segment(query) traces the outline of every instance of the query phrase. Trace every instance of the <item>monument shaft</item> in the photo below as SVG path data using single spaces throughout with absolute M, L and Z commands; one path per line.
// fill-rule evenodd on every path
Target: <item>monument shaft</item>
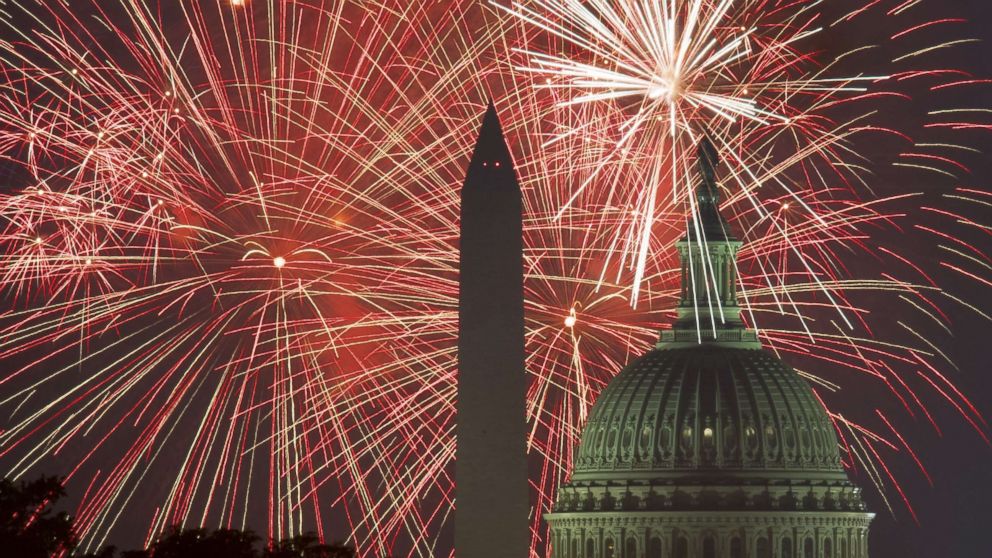
M 457 418 L 455 546 L 456 558 L 527 558 L 529 550 L 529 499 L 526 448 L 524 340 L 521 191 L 494 107 L 489 104 L 461 193 L 461 224 Z

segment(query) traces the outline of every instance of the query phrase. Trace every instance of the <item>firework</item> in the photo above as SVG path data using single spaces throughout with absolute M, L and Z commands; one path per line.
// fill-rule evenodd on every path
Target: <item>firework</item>
M 911 142 L 910 127 L 922 136 L 936 128 L 975 129 L 984 124 L 938 122 L 948 115 L 975 113 L 973 109 L 934 110 L 923 123 L 902 120 L 901 128 L 878 116 L 888 98 L 908 99 L 915 80 L 929 80 L 926 100 L 938 103 L 937 91 L 986 84 L 961 70 L 927 68 L 925 54 L 974 41 L 931 34 L 926 45 L 905 43 L 907 36 L 963 22 L 952 18 L 910 21 L 920 2 L 878 2 L 832 13 L 815 2 L 776 3 L 764 0 L 610 1 L 577 2 L 539 0 L 491 5 L 535 33 L 537 39 L 514 48 L 517 71 L 532 78 L 532 86 L 553 105 L 552 114 L 576 114 L 575 123 L 547 132 L 542 147 L 552 147 L 579 134 L 605 145 L 593 154 L 587 148 L 589 172 L 574 185 L 556 217 L 561 217 L 589 189 L 607 190 L 605 205 L 630 209 L 631 218 L 612 225 L 628 229 L 608 248 L 608 256 L 633 275 L 630 300 L 635 307 L 647 264 L 664 252 L 694 214 L 695 149 L 704 136 L 715 142 L 726 166 L 723 187 L 729 194 L 723 210 L 747 234 L 740 263 L 746 317 L 775 351 L 793 353 L 792 361 L 820 360 L 866 373 L 883 382 L 911 415 L 914 403 L 929 419 L 931 415 L 891 361 L 922 365 L 930 357 L 954 366 L 937 345 L 903 322 L 898 325 L 911 334 L 910 341 L 889 345 L 877 337 L 859 292 L 904 291 L 896 297 L 947 329 L 946 302 L 930 274 L 890 249 L 875 250 L 865 227 L 889 225 L 905 216 L 888 209 L 915 197 L 912 193 L 877 196 L 863 150 L 866 135 L 889 134 Z M 947 134 L 940 143 L 917 141 L 892 165 L 952 176 L 968 170 L 953 154 L 971 150 Z M 859 447 L 846 446 L 852 461 L 864 465 L 877 487 L 898 486 L 873 446 L 894 445 L 875 432 L 836 416 L 839 428 L 858 440 Z M 858 279 L 838 251 L 854 248 L 876 258 L 884 254 L 911 268 L 925 282 L 900 281 L 888 272 L 873 280 Z M 837 40 L 843 25 L 855 25 L 868 17 L 878 32 L 865 35 L 885 44 L 848 44 L 821 51 L 811 50 L 825 32 Z M 985 423 L 966 400 L 953 404 L 986 441 Z M 926 380 L 946 400 L 961 395 L 938 373 L 939 381 Z M 841 387 L 814 374 L 808 377 L 829 392 Z M 940 217 L 976 224 L 958 214 L 943 212 Z M 704 264 L 702 283 L 712 283 L 712 271 Z M 958 239 L 958 245 L 975 258 L 975 248 Z M 884 57 L 869 54 L 879 48 L 890 49 Z M 785 330 L 778 326 L 787 315 L 792 323 Z M 895 432 L 883 415 L 885 430 Z M 716 320 L 699 328 L 717 328 Z M 904 441 L 901 449 L 916 457 Z M 950 266 L 977 281 L 981 278 Z
M 857 141 L 872 130 L 909 133 L 873 112 L 903 84 L 932 79 L 938 88 L 968 80 L 959 74 L 913 67 L 919 56 L 871 68 L 836 68 L 849 48 L 823 61 L 804 50 L 831 24 L 815 2 L 712 2 L 612 3 L 534 2 L 501 9 L 461 0 L 446 3 L 321 1 L 164 3 L 119 0 L 64 6 L 42 1 L 16 4 L 1 51 L 0 150 L 15 179 L 0 199 L 1 282 L 10 301 L 0 323 L 2 471 L 16 477 L 54 469 L 68 476 L 85 549 L 141 530 L 146 541 L 171 524 L 253 527 L 275 537 L 316 529 L 325 539 L 352 537 L 363 555 L 447 555 L 451 528 L 455 338 L 457 330 L 457 191 L 487 95 L 497 98 L 523 181 L 530 437 L 538 511 L 548 509 L 593 399 L 623 363 L 649 346 L 674 302 L 677 267 L 672 243 L 685 226 L 691 159 L 684 156 L 703 131 L 715 139 L 726 163 L 726 211 L 748 242 L 740 263 L 746 316 L 775 351 L 788 353 L 833 410 L 851 466 L 863 469 L 885 494 L 899 485 L 886 474 L 886 456 L 913 453 L 890 413 L 841 405 L 832 395 L 848 386 L 876 385 L 878 398 L 903 403 L 906 416 L 925 415 L 935 399 L 949 402 L 984 435 L 986 424 L 943 372 L 949 365 L 923 330 L 949 328 L 946 308 L 967 304 L 939 288 L 929 266 L 876 243 L 875 233 L 903 223 L 943 245 L 942 267 L 984 282 L 989 262 L 946 230 L 976 225 L 965 217 L 969 204 L 987 203 L 985 192 L 963 189 L 947 194 L 962 205 L 904 214 L 917 203 L 911 192 L 875 197 Z M 952 173 L 956 167 L 943 136 L 907 148 L 897 163 Z M 839 16 L 838 27 L 869 18 L 908 32 L 918 24 L 909 4 Z M 866 296 L 896 301 L 911 314 L 898 333 L 885 333 Z M 924 28 L 892 39 L 906 55 L 948 42 Z M 927 129 L 942 133 L 982 125 L 930 107 Z M 855 271 L 861 256 L 892 262 L 885 274 Z M 534 553 L 543 547 L 539 513 L 534 513 Z M 680 76 L 657 75 L 658 61 Z

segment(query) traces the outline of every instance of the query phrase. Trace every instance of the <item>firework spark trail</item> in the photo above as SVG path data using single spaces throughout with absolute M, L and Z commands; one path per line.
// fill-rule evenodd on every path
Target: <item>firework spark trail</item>
M 688 1 L 684 2 L 572 2 L 539 0 L 492 5 L 550 38 L 537 49 L 521 47 L 517 70 L 538 77 L 534 84 L 562 113 L 590 105 L 604 106 L 605 118 L 584 120 L 580 127 L 565 128 L 543 144 L 550 147 L 577 132 L 609 136 L 612 150 L 593 163 L 596 173 L 575 185 L 559 216 L 587 189 L 609 181 L 599 177 L 631 156 L 656 160 L 647 181 L 628 181 L 637 219 L 619 258 L 635 270 L 631 302 L 635 303 L 648 253 L 670 249 L 649 246 L 658 228 L 653 221 L 666 213 L 693 214 L 690 172 L 699 135 L 706 134 L 715 140 L 727 163 L 732 194 L 724 209 L 738 225 L 745 225 L 749 242 L 742 257 L 744 311 L 757 327 L 770 301 L 774 316 L 784 312 L 797 319 L 807 341 L 798 344 L 791 333 L 761 328 L 765 341 L 774 348 L 872 373 L 891 359 L 904 366 L 921 355 L 947 360 L 935 344 L 904 324 L 899 324 L 917 339 L 870 356 L 874 333 L 865 311 L 852 301 L 858 291 L 903 291 L 899 297 L 945 329 L 947 312 L 935 302 L 939 292 L 926 272 L 929 288 L 884 275 L 881 281 L 837 281 L 852 272 L 841 252 L 857 247 L 871 253 L 873 243 L 863 230 L 874 221 L 886 226 L 907 216 L 878 209 L 899 196 L 862 203 L 858 197 L 874 194 L 859 159 L 857 136 L 880 131 L 910 140 L 907 134 L 878 121 L 866 101 L 906 97 L 895 82 L 940 77 L 949 81 L 930 86 L 931 91 L 984 83 L 959 70 L 884 68 L 876 74 L 859 65 L 852 74 L 837 76 L 834 66 L 871 47 L 857 46 L 824 65 L 809 64 L 814 58 L 800 46 L 825 30 L 815 2 L 792 2 L 787 14 L 767 2 Z M 898 162 L 895 166 L 924 169 L 953 177 L 968 169 L 952 155 L 971 148 L 949 141 L 945 143 L 917 143 L 900 157 L 925 163 Z M 807 319 L 832 307 L 844 322 L 839 342 Z M 928 47 L 898 45 L 908 53 L 892 57 L 893 64 L 971 40 L 939 40 Z M 916 24 L 891 36 L 896 40 L 922 29 L 961 20 L 945 19 Z M 985 425 L 971 405 L 957 408 L 985 439 Z M 667 184 L 673 201 L 659 209 L 653 200 Z M 923 128 L 976 129 L 982 124 L 927 124 Z M 853 107 L 839 124 L 827 115 L 838 106 Z M 885 381 L 900 400 L 899 385 L 909 391 L 913 401 L 924 405 L 900 377 L 898 385 Z M 932 110 L 930 116 L 975 112 L 967 109 Z M 866 7 L 837 19 L 848 21 L 868 11 Z M 856 325 L 868 332 L 863 338 L 850 336 Z M 901 15 L 913 6 L 891 8 L 889 15 Z M 881 476 L 872 476 L 880 490 L 886 483 Z M 943 263 L 973 280 L 981 278 Z M 767 185 L 777 186 L 782 193 L 770 195 Z M 925 350 L 913 350 L 912 343 L 921 343 Z M 983 260 L 970 263 L 989 269 Z M 906 258 L 887 252 L 905 264 Z M 708 104 L 714 98 L 727 103 Z
M 570 45 L 583 50 L 582 62 L 577 57 L 519 49 L 529 62 L 518 69 L 547 77 L 536 87 L 572 93 L 557 103 L 559 107 L 633 99 L 621 107 L 619 119 L 604 124 L 616 127 L 618 151 L 640 141 L 635 149 L 654 155 L 656 169 L 639 194 L 636 240 L 632 243 L 634 276 L 632 302 L 636 305 L 648 255 L 659 190 L 667 183 L 675 204 L 692 203 L 689 184 L 691 153 L 701 136 L 713 132 L 721 150 L 734 157 L 734 146 L 745 138 L 774 128 L 773 136 L 792 133 L 788 128 L 795 123 L 807 135 L 810 145 L 791 160 L 781 163 L 783 169 L 797 162 L 828 154 L 845 133 L 828 132 L 805 122 L 814 118 L 819 104 L 838 101 L 841 94 L 865 93 L 868 83 L 883 81 L 889 76 L 831 77 L 822 70 L 798 74 L 807 54 L 793 49 L 823 30 L 814 26 L 819 14 L 802 2 L 783 19 L 760 18 L 774 7 L 764 0 L 745 2 L 703 0 L 650 2 L 615 2 L 604 0 L 585 3 L 539 0 L 530 4 L 492 5 Z M 820 218 L 786 182 L 777 177 L 784 170 L 766 167 L 752 157 L 760 148 L 736 160 L 734 179 L 745 193 L 766 182 L 776 182 L 815 218 Z M 595 182 L 593 173 L 561 208 L 563 212 L 583 189 Z M 795 254 L 806 265 L 802 251 L 795 249 Z M 760 213 L 761 205 L 751 198 L 751 203 Z M 707 265 L 700 268 L 706 276 Z
M 0 44 L 4 94 L 0 100 L 0 154 L 26 178 L 0 197 L 1 282 L 12 302 L 0 319 L 0 358 L 11 371 L 1 381 L 0 466 L 14 477 L 59 464 L 80 497 L 76 517 L 89 550 L 137 525 L 153 537 L 171 524 L 249 526 L 278 537 L 314 528 L 328 539 L 351 537 L 364 555 L 444 555 L 451 526 L 458 188 L 485 96 L 497 98 L 524 183 L 530 438 L 537 511 L 549 509 L 593 399 L 622 365 L 651 344 L 675 301 L 678 270 L 671 244 L 684 229 L 694 161 L 685 155 L 705 129 L 720 149 L 725 163 L 725 213 L 748 242 L 739 262 L 746 316 L 770 347 L 796 363 L 830 406 L 833 392 L 878 384 L 878 397 L 897 400 L 911 418 L 939 400 L 956 408 L 984 436 L 988 425 L 942 370 L 945 360 L 921 331 L 950 329 L 948 308 L 977 308 L 938 287 L 932 265 L 874 247 L 877 232 L 904 222 L 942 247 L 941 266 L 971 281 L 988 281 L 991 262 L 948 227 L 988 230 L 967 217 L 968 207 L 990 203 L 986 192 L 962 188 L 950 195 L 963 209 L 927 208 L 930 219 L 906 212 L 917 202 L 907 193 L 875 198 L 857 141 L 867 131 L 906 135 L 877 116 L 872 103 L 891 96 L 865 75 L 892 75 L 886 87 L 926 79 L 966 88 L 976 81 L 959 72 L 905 67 L 836 75 L 833 62 L 816 65 L 802 42 L 828 32 L 814 2 L 667 2 L 566 4 L 542 0 L 498 10 L 467 1 L 436 3 L 321 1 L 168 4 L 120 0 L 68 7 L 27 0 L 14 7 L 31 25 L 7 21 L 16 38 Z M 863 469 L 882 491 L 903 492 L 884 461 L 910 447 L 891 411 L 844 408 L 837 416 L 848 464 Z M 957 142 L 942 135 L 931 144 L 916 143 L 897 164 L 956 173 Z M 915 20 L 891 34 L 907 55 L 961 42 L 935 33 L 945 25 Z M 975 111 L 935 107 L 925 128 L 951 132 L 984 126 Z M 885 332 L 865 296 L 897 301 L 910 311 L 902 337 Z M 896 261 L 883 275 L 858 272 L 858 256 Z M 683 80 L 658 81 L 653 63 L 661 60 Z M 540 513 L 534 513 L 534 552 L 543 549 Z M 852 108 L 839 120 L 830 111 L 839 105 Z M 596 56 L 573 60 L 576 46 Z M 837 20 L 875 17 L 867 10 Z

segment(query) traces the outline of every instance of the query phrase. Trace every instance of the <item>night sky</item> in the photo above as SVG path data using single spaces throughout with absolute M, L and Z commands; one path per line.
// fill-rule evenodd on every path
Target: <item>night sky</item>
M 954 410 L 938 405 L 938 422 L 945 427 L 941 438 L 929 432 L 917 438 L 915 445 L 935 480 L 932 488 L 908 470 L 900 471 L 916 481 L 910 483 L 907 490 L 918 511 L 920 525 L 916 526 L 909 517 L 894 517 L 884 512 L 875 495 L 866 491 L 871 507 L 879 512 L 872 528 L 871 547 L 876 557 L 921 557 L 933 556 L 966 557 L 992 556 L 992 539 L 987 532 L 992 516 L 988 503 L 992 494 L 992 450 L 983 443 L 969 426 L 954 418 Z M 989 324 L 963 313 L 955 317 L 955 336 L 948 351 L 962 371 L 955 376 L 985 416 L 992 412 L 992 382 L 989 378 L 988 338 L 991 332 Z M 988 56 L 992 35 L 992 5 L 982 0 L 953 0 L 942 4 L 969 19 L 971 34 L 984 42 L 972 49 L 966 66 L 978 76 L 992 76 L 992 57 Z M 968 161 L 973 172 L 961 181 L 979 188 L 988 188 L 992 177 L 992 136 L 976 133 L 973 144 L 986 154 Z M 989 292 L 973 284 L 958 282 L 955 286 L 970 294 L 973 300 L 986 302 L 990 300 Z M 992 106 L 992 94 L 985 89 L 978 101 L 964 97 L 961 102 L 984 107 Z M 992 244 L 978 240 L 987 254 Z M 928 257 L 925 251 L 916 249 L 920 257 Z
M 920 519 L 918 526 L 906 511 L 896 494 L 892 494 L 895 514 L 889 514 L 876 494 L 866 485 L 865 494 L 871 510 L 878 513 L 871 531 L 871 549 L 875 558 L 992 557 L 992 451 L 951 406 L 939 403 L 932 406 L 933 417 L 943 430 L 939 436 L 919 418 L 919 432 L 913 432 L 913 445 L 935 482 L 929 485 L 910 460 L 893 460 L 893 474 L 902 481 L 907 496 Z M 943 349 L 961 370 L 947 373 L 985 417 L 992 417 L 992 382 L 989 378 L 992 324 L 969 312 L 953 316 L 953 337 Z M 981 150 L 983 155 L 967 155 L 961 159 L 971 169 L 959 182 L 938 179 L 932 184 L 923 182 L 931 176 L 884 170 L 873 183 L 883 195 L 902 190 L 924 191 L 923 203 L 940 204 L 942 194 L 959 185 L 985 190 L 992 190 L 992 157 L 992 133 L 977 131 L 966 136 L 968 144 Z M 938 66 L 943 55 L 947 64 L 968 69 L 978 79 L 992 76 L 992 3 L 987 0 L 948 0 L 928 3 L 926 10 L 949 17 L 963 17 L 970 20 L 961 36 L 979 37 L 984 42 L 943 53 L 933 53 Z M 992 288 L 947 272 L 939 278 L 949 289 L 987 311 L 992 310 Z M 959 105 L 992 108 L 992 87 L 961 89 Z M 124 517 L 121 540 L 106 541 L 127 546 L 136 543 L 148 521 Z M 914 262 L 938 258 L 927 245 L 902 246 L 905 256 Z M 0 168 L 5 188 L 16 189 L 24 176 L 23 171 L 5 163 Z M 135 494 L 135 500 L 157 501 L 168 488 L 166 481 Z M 976 234 L 967 240 L 985 253 L 992 253 L 992 236 Z M 892 144 L 880 141 L 876 153 L 864 153 L 870 159 L 885 160 L 891 157 Z M 160 468 L 178 464 L 181 456 L 166 455 L 159 463 Z M 833 404 L 852 405 L 851 399 L 863 395 L 847 392 Z M 65 473 L 67 464 L 60 463 L 40 472 Z M 852 259 L 852 265 L 876 265 L 872 258 Z M 985 223 L 992 222 L 992 209 L 975 218 Z M 869 38 L 874 28 L 865 24 L 859 31 Z M 0 456 L 0 466 L 9 466 L 10 455 Z M 5 396 L 11 384 L 0 384 L 0 396 Z M 0 8 L 10 10 L 10 1 L 0 0 Z M 85 449 L 79 441 L 68 453 Z M 852 43 L 864 43 L 864 37 L 851 37 Z M 20 354 L 15 362 L 22 364 L 27 357 Z M 0 427 L 6 428 L 4 418 L 0 416 Z M 193 403 L 204 402 L 202 393 Z M 264 531 L 266 526 L 259 524 L 255 530 Z M 876 312 L 885 312 L 886 308 L 872 308 Z M 894 104 L 891 110 L 898 111 L 900 105 Z M 126 448 L 124 438 L 117 443 Z M 80 495 L 70 494 L 70 502 Z M 854 482 L 865 482 L 856 476 Z

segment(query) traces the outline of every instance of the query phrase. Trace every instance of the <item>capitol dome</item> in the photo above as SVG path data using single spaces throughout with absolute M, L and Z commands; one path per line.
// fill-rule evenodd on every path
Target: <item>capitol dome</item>
M 651 478 L 663 478 L 678 482 L 737 479 L 762 482 L 794 480 L 847 484 L 847 477 L 841 466 L 834 427 L 806 382 L 782 361 L 762 348 L 737 348 L 703 345 L 668 349 L 662 344 L 626 367 L 599 396 L 584 430 L 572 478 L 573 482 Z
M 663 331 L 655 348 L 627 365 L 598 397 L 582 433 L 570 481 L 561 486 L 552 513 L 547 514 L 554 558 L 866 558 L 868 525 L 874 515 L 867 512 L 858 487 L 851 483 L 842 467 L 836 429 L 807 382 L 777 356 L 762 347 L 754 331 L 745 328 L 738 308 L 735 258 L 740 246 L 718 211 L 719 193 L 713 176 L 717 157 L 706 141 L 700 149 L 700 185 L 688 234 L 677 245 L 682 263 L 682 290 L 677 319 L 672 329 Z

